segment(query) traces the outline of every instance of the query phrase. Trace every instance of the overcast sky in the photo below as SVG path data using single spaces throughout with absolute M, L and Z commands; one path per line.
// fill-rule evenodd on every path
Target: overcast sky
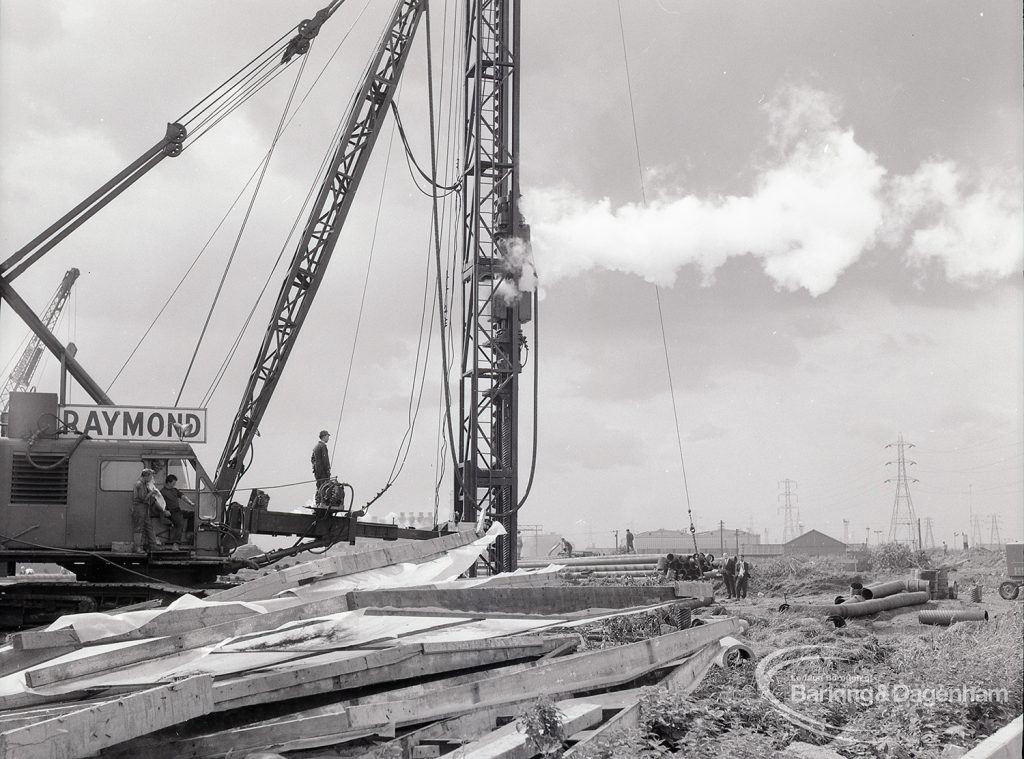
M 795 480 L 801 523 L 842 539 L 888 529 L 895 495 L 895 440 L 912 441 L 911 492 L 917 516 L 932 519 L 935 542 L 950 541 L 978 515 L 985 543 L 995 514 L 1002 539 L 1024 536 L 1024 363 L 1022 63 L 1019 5 L 1006 2 L 730 2 L 664 0 L 621 3 L 633 112 L 615 2 L 524 0 L 523 9 L 522 188 L 541 286 L 540 337 L 522 379 L 521 480 L 525 484 L 531 443 L 532 364 L 540 366 L 538 466 L 533 491 L 520 522 L 607 545 L 614 529 L 686 528 L 686 502 L 654 286 L 661 294 L 690 500 L 697 528 L 744 527 L 781 540 L 780 480 Z M 158 140 L 170 122 L 321 3 L 0 0 L 0 235 L 5 258 Z M 136 357 L 113 379 L 161 305 L 218 225 L 269 147 L 300 66 L 295 65 L 181 156 L 161 165 L 16 281 L 19 292 L 40 312 L 68 267 L 83 270 L 57 335 L 78 345 L 80 360 L 118 403 L 173 405 L 249 199 L 235 208 Z M 335 429 L 346 397 L 334 465 L 362 503 L 386 483 L 407 426 L 424 291 L 432 281 L 428 202 L 415 187 L 388 122 L 315 305 L 262 426 L 245 488 L 305 481 L 318 429 Z M 317 39 L 298 84 L 299 98 L 336 54 L 278 144 L 180 405 L 200 404 L 269 274 L 271 300 L 282 278 L 271 271 L 291 229 L 392 3 L 349 0 Z M 439 357 L 436 324 L 409 462 L 376 513 L 433 511 L 438 467 Z M 197 450 L 206 467 L 214 468 L 270 313 L 265 297 L 210 403 L 210 442 Z M 427 163 L 425 28 L 421 28 L 399 99 L 414 150 Z M 456 13 L 454 0 L 434 3 L 434 55 L 443 135 L 448 135 L 449 62 Z M 27 330 L 5 305 L 0 310 L 0 362 L 16 358 Z M 271 508 L 292 509 L 310 498 L 309 486 L 273 489 Z M 40 390 L 57 391 L 58 375 L 52 359 L 36 379 Z M 450 508 L 450 464 L 439 491 L 443 512 Z M 358 343 L 352 348 L 366 280 Z

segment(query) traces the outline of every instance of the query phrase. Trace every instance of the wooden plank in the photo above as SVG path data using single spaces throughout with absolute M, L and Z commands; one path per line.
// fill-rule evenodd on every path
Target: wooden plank
M 350 608 L 413 608 L 486 613 L 499 612 L 565 616 L 569 612 L 597 609 L 619 609 L 651 605 L 675 600 L 675 589 L 670 586 L 628 587 L 624 586 L 522 587 L 493 587 L 486 585 L 482 587 L 464 588 L 406 588 L 354 591 L 349 594 Z
M 709 670 L 715 663 L 719 655 L 720 645 L 716 642 L 708 645 L 694 654 L 679 662 L 659 681 L 659 685 L 687 693 L 691 693 L 698 687 Z
M 70 627 L 56 630 L 39 630 L 16 633 L 10 636 L 10 642 L 15 650 L 28 650 L 64 647 L 76 647 L 80 645 L 81 641 L 76 631 Z
M 409 562 L 418 563 L 471 543 L 479 538 L 474 532 L 461 532 L 429 540 L 395 544 L 372 550 L 330 557 L 304 563 L 248 581 L 238 586 L 207 595 L 208 600 L 222 601 L 231 600 L 255 600 L 269 598 L 282 591 L 315 580 L 338 577 L 396 564 Z
M 0 759 L 74 759 L 91 755 L 100 750 L 210 712 L 213 706 L 212 676 L 199 676 L 114 699 L 0 733 Z
M 217 756 L 233 748 L 236 752 L 292 750 L 296 747 L 324 746 L 373 734 L 392 737 L 397 726 L 420 724 L 498 706 L 531 702 L 539 695 L 558 696 L 622 684 L 701 649 L 727 635 L 741 631 L 740 620 L 726 619 L 632 644 L 506 668 L 498 672 L 487 671 L 470 676 L 460 684 L 444 687 L 444 681 L 414 686 L 360 700 L 359 704 L 343 703 L 299 711 L 288 716 L 238 729 L 145 746 L 145 752 L 134 746 L 135 756 L 146 754 L 147 759 Z
M 530 738 L 521 728 L 521 721 L 517 720 L 453 752 L 449 755 L 454 759 L 530 759 L 537 754 L 539 749 Z M 565 734 L 570 735 L 598 724 L 602 720 L 603 709 L 597 704 L 573 702 L 571 703 L 559 702 L 555 705 L 560 711 L 559 720 Z
M 383 669 L 420 654 L 423 647 L 416 645 L 400 645 L 385 649 L 374 650 L 355 657 L 346 657 L 332 663 L 322 663 L 322 657 L 317 657 L 319 661 L 312 666 L 294 665 L 286 669 L 248 675 L 215 684 L 214 696 L 218 711 L 249 703 L 258 703 L 261 695 L 270 700 L 274 700 L 273 692 L 285 692 L 324 682 L 330 683 L 365 677 L 369 671 Z
M 14 650 L 12 646 L 0 647 L 0 677 L 6 676 L 60 657 L 75 650 L 74 647 L 51 649 Z
M 292 665 L 279 671 L 255 674 L 217 685 L 214 690 L 218 710 L 232 709 L 256 704 L 366 687 L 370 685 L 386 682 L 396 683 L 404 680 L 466 669 L 495 665 L 532 657 L 538 657 L 571 641 L 561 637 L 542 638 L 531 635 L 504 638 L 407 645 L 367 653 L 357 658 L 349 658 L 334 664 L 316 662 L 309 665 Z
M 635 729 L 639 727 L 641 690 L 637 689 L 630 692 L 622 692 L 622 696 L 631 693 L 631 703 L 620 710 L 597 729 L 579 741 L 564 754 L 564 759 L 573 759 L 583 756 L 615 732 L 623 730 Z M 689 693 L 696 689 L 706 674 L 715 663 L 718 653 L 719 643 L 710 643 L 677 664 L 660 681 L 660 685 Z M 595 701 L 599 700 L 589 696 L 586 700 Z
M 202 759 L 227 756 L 243 757 L 250 752 L 264 751 L 272 753 L 333 745 L 371 735 L 394 735 L 386 721 L 378 725 L 354 728 L 342 712 L 275 723 L 271 726 L 241 727 L 209 734 L 170 740 L 151 739 L 127 743 L 104 755 L 104 759 Z
M 64 646 L 72 648 L 164 636 L 210 626 L 260 613 L 239 603 L 225 603 L 214 605 L 165 611 L 137 628 L 127 632 L 96 639 L 83 643 L 73 628 L 62 628 L 57 630 L 16 633 L 10 637 L 15 649 L 30 650 Z M 120 614 L 120 610 L 110 614 Z
M 742 629 L 739 619 L 726 619 L 697 627 L 610 649 L 590 651 L 546 661 L 532 668 L 514 675 L 488 679 L 468 685 L 457 686 L 412 699 L 384 704 L 351 707 L 345 711 L 353 726 L 361 726 L 363 718 L 372 724 L 379 724 L 384 713 L 398 726 L 413 724 L 455 715 L 472 709 L 528 697 L 568 692 L 581 692 L 625 683 L 668 662 L 697 651 L 724 636 Z
M 367 735 L 394 736 L 394 726 L 385 721 L 374 727 L 352 728 L 344 714 L 344 705 L 332 705 L 302 710 L 293 714 L 252 724 L 245 736 L 247 750 L 284 750 L 280 741 L 290 745 L 299 740 L 307 747 L 327 746 Z M 177 759 L 181 757 L 218 756 L 217 751 L 230 744 L 234 729 L 207 735 L 186 736 L 172 741 L 145 739 L 126 744 L 117 755 L 117 759 L 137 759 L 140 755 L 152 759 Z M 388 699 L 407 698 L 431 693 L 438 689 L 477 682 L 495 677 L 505 677 L 537 666 L 537 662 L 528 662 L 457 675 L 426 683 L 414 685 L 352 700 L 346 703 L 372 704 L 385 703 Z M 468 732 L 462 736 L 468 739 L 491 731 L 496 717 L 512 714 L 534 699 L 521 699 L 490 709 L 474 709 L 472 715 L 489 715 L 490 723 L 479 728 L 477 733 Z M 467 719 L 451 723 L 459 729 L 453 728 L 450 736 L 459 737 L 459 730 L 469 730 L 468 726 L 478 723 L 468 715 L 459 715 Z
M 463 715 L 434 723 L 412 731 L 351 758 L 352 759 L 410 759 L 415 749 L 427 742 L 434 744 L 462 744 L 476 739 L 494 730 L 498 712 L 497 708 L 479 710 Z
M 565 567 L 557 571 L 547 572 L 525 572 L 518 574 L 500 574 L 489 577 L 482 586 L 494 587 L 499 586 L 515 586 L 519 587 L 557 585 L 561 582 L 561 575 Z
M 345 596 L 341 594 L 323 599 L 299 604 L 275 611 L 243 617 L 231 621 L 121 647 L 93 655 L 31 669 L 26 672 L 26 682 L 31 687 L 40 687 L 48 684 L 84 676 L 168 655 L 185 650 L 218 643 L 240 635 L 271 630 L 293 621 L 338 613 L 347 610 Z
M 579 740 L 561 756 L 565 759 L 575 759 L 583 756 L 615 732 L 639 728 L 640 722 L 641 703 L 638 695 L 633 703 L 620 710 L 595 730 Z

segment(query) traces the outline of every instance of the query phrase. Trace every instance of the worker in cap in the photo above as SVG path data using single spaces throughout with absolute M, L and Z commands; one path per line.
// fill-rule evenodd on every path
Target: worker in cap
M 154 471 L 148 468 L 144 468 L 133 488 L 132 501 L 132 524 L 134 551 L 141 552 L 163 544 L 156 536 L 155 528 L 150 519 L 151 516 L 158 515 L 165 512 L 163 499 L 153 483 Z
M 331 468 L 327 445 L 331 434 L 326 430 L 320 430 L 318 440 L 314 447 L 311 457 L 312 472 L 316 482 L 315 502 L 318 506 L 321 502 L 321 487 L 329 482 L 331 478 Z

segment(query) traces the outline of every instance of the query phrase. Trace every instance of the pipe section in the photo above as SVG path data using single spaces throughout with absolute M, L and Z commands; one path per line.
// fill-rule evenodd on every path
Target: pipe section
M 837 614 L 845 618 L 859 617 L 877 613 L 884 610 L 926 603 L 929 599 L 929 594 L 925 591 L 907 593 L 900 593 L 857 603 L 835 605 L 831 610 L 833 614 Z
M 863 587 L 861 593 L 865 600 L 878 599 L 897 594 L 907 590 L 904 579 L 886 582 L 874 583 Z
M 751 660 L 753 657 L 752 649 L 744 642 L 729 636 L 720 639 L 719 644 L 720 647 L 716 661 L 719 667 L 726 668 L 739 665 L 743 660 Z
M 958 622 L 969 621 L 989 621 L 988 611 L 981 609 L 959 609 L 957 610 L 926 610 L 919 612 L 918 621 L 922 624 L 947 626 Z

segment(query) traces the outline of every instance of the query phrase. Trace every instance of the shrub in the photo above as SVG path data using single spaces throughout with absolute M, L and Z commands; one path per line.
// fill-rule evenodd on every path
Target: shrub
M 924 551 L 914 551 L 909 545 L 898 543 L 887 543 L 870 548 L 868 559 L 870 569 L 882 571 L 897 571 L 912 568 L 927 568 L 931 566 L 929 554 Z
M 562 722 L 562 714 L 552 700 L 546 697 L 540 697 L 535 704 L 520 715 L 518 729 L 529 737 L 539 754 L 544 757 L 558 757 L 562 755 L 566 738 Z

